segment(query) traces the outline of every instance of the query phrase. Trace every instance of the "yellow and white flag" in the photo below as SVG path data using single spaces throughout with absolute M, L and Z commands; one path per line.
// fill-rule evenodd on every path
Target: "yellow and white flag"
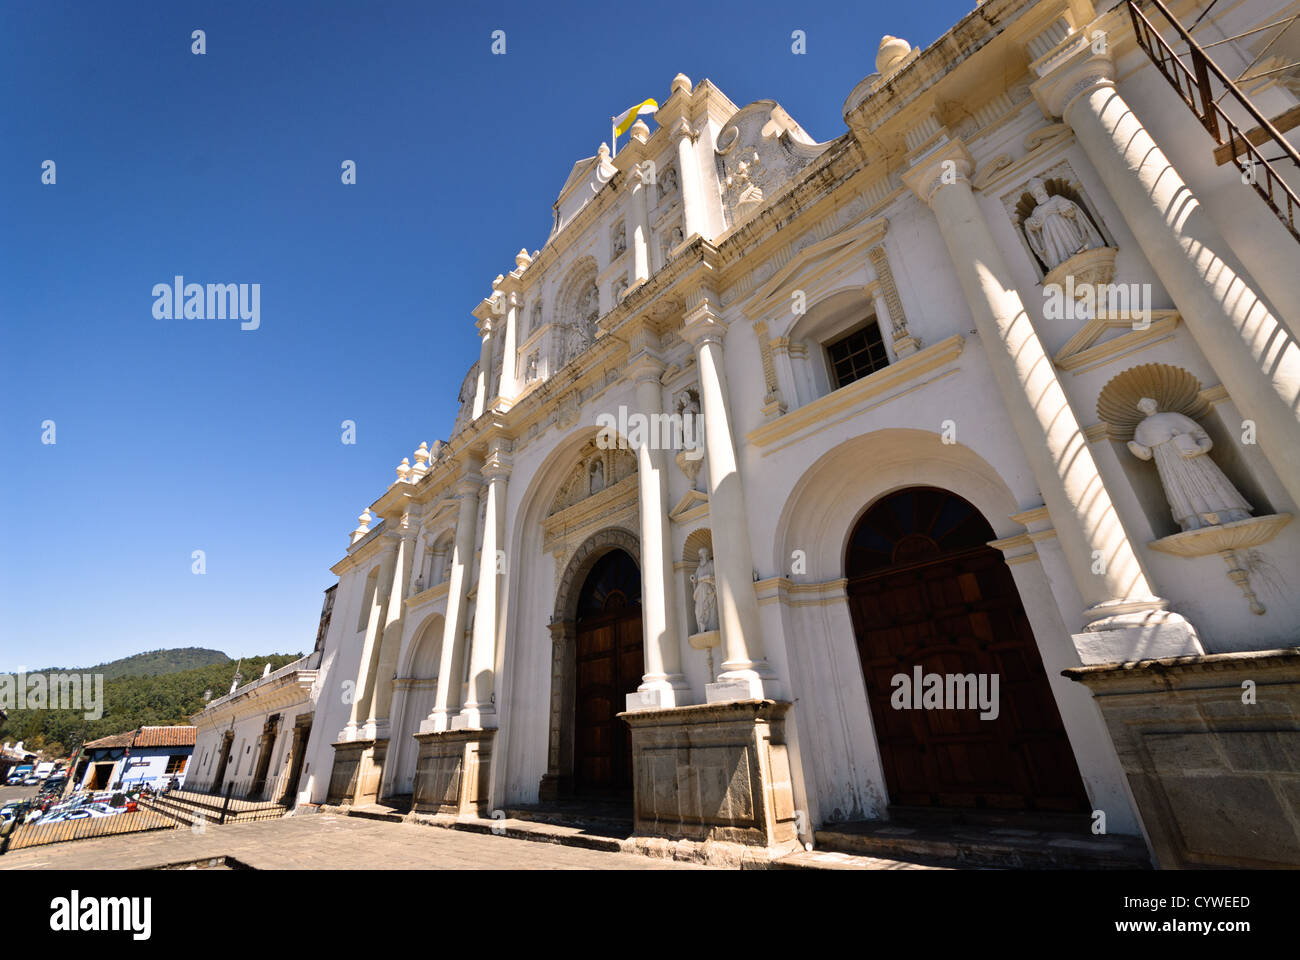
M 631 107 L 615 118 L 614 123 L 615 137 L 623 134 L 632 126 L 638 116 L 653 114 L 657 111 L 658 105 L 657 101 L 651 98 Z

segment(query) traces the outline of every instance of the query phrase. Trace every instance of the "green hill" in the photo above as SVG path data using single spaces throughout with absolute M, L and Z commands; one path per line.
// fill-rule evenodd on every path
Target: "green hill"
M 116 661 L 93 668 L 77 669 L 78 673 L 105 673 L 102 717 L 88 721 L 80 710 L 10 710 L 6 719 L 0 722 L 0 741 L 23 741 L 29 750 L 43 749 L 53 755 L 67 754 L 81 742 L 132 730 L 142 725 L 167 725 L 188 723 L 190 716 L 204 707 L 204 693 L 210 690 L 214 699 L 229 691 L 237 662 L 216 651 L 189 648 L 178 650 L 156 651 Z M 238 667 L 245 683 L 259 677 L 269 661 L 272 671 L 302 656 L 299 652 L 244 658 Z M 168 663 L 184 663 L 176 654 L 208 658 L 215 653 L 222 661 L 169 672 L 157 671 Z M 108 673 L 127 663 L 130 670 L 152 669 L 154 673 Z
M 224 653 L 214 649 L 188 647 L 149 651 L 89 667 L 63 668 L 48 668 L 40 672 L 60 672 L 74 670 L 78 672 L 103 674 L 106 680 L 127 676 L 149 676 L 181 672 L 205 666 L 230 663 L 230 658 Z

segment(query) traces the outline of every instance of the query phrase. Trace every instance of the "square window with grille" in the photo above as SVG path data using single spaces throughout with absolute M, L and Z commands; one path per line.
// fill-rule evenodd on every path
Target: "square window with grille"
M 887 366 L 889 362 L 878 323 L 873 319 L 826 346 L 831 368 L 832 378 L 836 390 Z
M 171 755 L 168 759 L 166 767 L 165 774 L 176 774 L 184 771 L 188 757 L 185 755 Z

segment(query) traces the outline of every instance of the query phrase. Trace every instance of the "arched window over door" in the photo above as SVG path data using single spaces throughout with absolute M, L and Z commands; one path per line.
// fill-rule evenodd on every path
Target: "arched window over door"
M 870 707 L 892 806 L 1007 810 L 1082 811 L 1088 809 L 1085 792 L 1018 590 L 1001 553 L 986 544 L 996 536 L 981 513 L 964 499 L 938 488 L 912 487 L 889 494 L 871 506 L 855 525 L 846 552 L 849 603 Z M 937 690 L 931 677 L 939 677 L 939 696 L 923 697 L 924 689 Z M 978 693 L 985 693 L 994 710 L 981 709 Z

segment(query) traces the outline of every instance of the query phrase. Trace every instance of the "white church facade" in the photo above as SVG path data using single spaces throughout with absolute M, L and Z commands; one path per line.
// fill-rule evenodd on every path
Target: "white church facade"
M 1300 524 L 1290 523 L 1300 499 L 1300 243 L 1231 164 L 1215 166 L 1212 140 L 1137 43 L 1130 10 L 1079 0 L 988 0 L 923 52 L 886 36 L 871 74 L 846 96 L 843 134 L 818 143 L 774 100 L 736 106 L 714 83 L 676 76 L 650 127 L 638 120 L 625 147 L 576 162 L 554 205 L 554 228 L 539 252 L 521 251 L 473 311 L 481 347 L 447 440 L 420 446 L 366 511 L 337 565 L 337 601 L 311 675 L 269 684 L 291 700 L 306 682 L 311 716 L 294 793 L 303 803 L 399 803 L 417 816 L 489 816 L 497 809 L 593 800 L 627 806 L 637 840 L 697 852 L 732 844 L 766 857 L 799 847 L 833 825 L 972 811 L 1077 819 L 1086 835 L 1138 838 L 1158 866 L 1300 864 Z M 1274 20 L 1274 3 L 1251 0 L 1214 9 L 1197 30 L 1206 43 Z M 1272 77 L 1248 90 L 1268 117 L 1295 107 L 1297 86 Z M 1258 35 L 1217 46 L 1216 58 L 1252 58 Z M 286 730 L 307 710 L 269 707 Z M 1185 23 L 1204 6 L 1174 5 Z

